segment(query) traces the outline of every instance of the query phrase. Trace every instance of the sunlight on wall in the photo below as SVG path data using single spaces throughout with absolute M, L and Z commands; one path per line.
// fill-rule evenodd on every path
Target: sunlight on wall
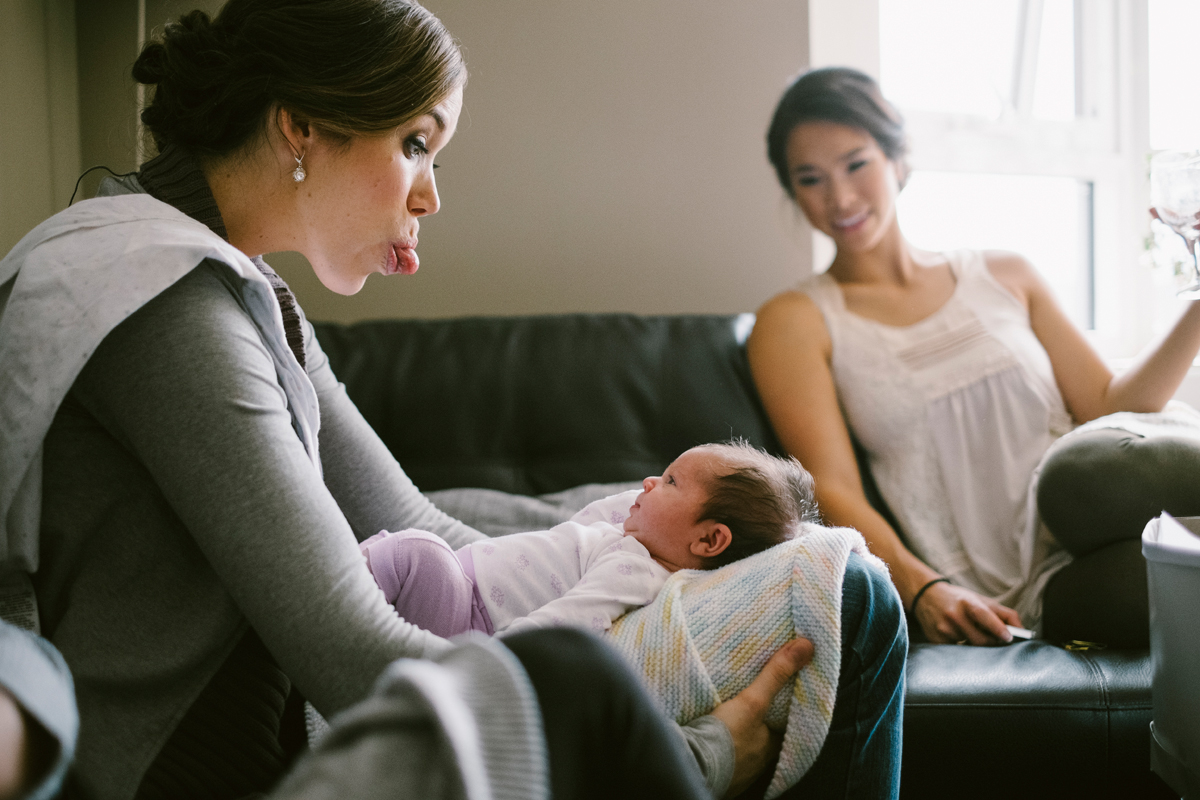
M 1149 0 L 1149 52 L 1150 72 L 1149 105 L 1150 143 L 1153 149 L 1179 149 L 1188 150 L 1200 148 L 1200 105 L 1196 83 L 1197 67 L 1197 35 L 1200 30 L 1200 3 L 1195 0 Z

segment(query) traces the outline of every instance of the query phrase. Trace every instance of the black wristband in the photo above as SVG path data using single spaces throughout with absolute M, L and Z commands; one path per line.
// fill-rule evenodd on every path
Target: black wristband
M 915 610 L 917 604 L 925 592 L 934 585 L 941 582 L 950 583 L 950 579 L 943 577 L 939 577 L 931 580 L 921 587 L 915 595 L 909 609 L 909 613 L 912 614 Z

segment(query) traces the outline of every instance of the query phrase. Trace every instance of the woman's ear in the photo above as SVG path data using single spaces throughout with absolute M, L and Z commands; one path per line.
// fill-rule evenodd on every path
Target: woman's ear
M 690 544 L 690 553 L 702 558 L 711 558 L 718 555 L 728 548 L 732 541 L 732 532 L 726 524 L 709 521 L 705 523 L 704 533 Z
M 275 111 L 276 128 L 295 154 L 302 154 L 307 153 L 313 143 L 315 136 L 315 131 L 308 119 L 280 105 Z
M 898 159 L 890 162 L 894 169 L 899 190 L 903 190 L 905 187 L 910 175 L 911 169 L 908 163 L 907 158 L 902 156 Z

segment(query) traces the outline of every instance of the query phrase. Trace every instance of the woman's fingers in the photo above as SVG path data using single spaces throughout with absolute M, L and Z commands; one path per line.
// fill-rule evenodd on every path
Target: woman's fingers
M 998 643 L 1007 643 L 1011 641 L 1013 635 L 1008 630 L 1005 623 L 994 611 L 989 605 L 983 602 L 968 603 L 965 610 L 970 619 L 974 624 L 974 629 L 968 637 L 972 645 L 989 645 Z
M 1016 612 L 965 587 L 944 583 L 932 586 L 921 599 L 917 615 L 919 623 L 929 639 L 936 643 L 967 643 L 979 646 L 1007 643 L 1013 638 L 1005 625 L 1010 624 L 1020 626 L 1020 620 Z
M 1012 625 L 1018 627 L 1024 627 L 1019 615 L 1015 610 L 1005 606 L 995 601 L 989 601 L 989 604 L 995 614 L 1007 625 Z
M 723 722 L 730 731 L 734 743 L 735 759 L 734 777 L 726 796 L 735 796 L 747 788 L 771 761 L 778 755 L 782 739 L 768 730 L 765 723 L 765 716 L 775 695 L 789 683 L 800 669 L 811 661 L 814 651 L 812 643 L 807 639 L 799 638 L 791 641 L 774 654 L 751 684 L 736 696 L 716 707 L 711 714 Z

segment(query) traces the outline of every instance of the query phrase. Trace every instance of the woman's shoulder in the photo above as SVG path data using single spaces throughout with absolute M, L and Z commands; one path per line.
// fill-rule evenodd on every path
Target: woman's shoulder
M 1016 252 L 1001 250 L 984 250 L 978 252 L 981 269 L 985 275 L 993 280 L 1006 290 L 1024 306 L 1028 307 L 1030 298 L 1042 285 L 1042 280 L 1033 264 L 1024 256 Z
M 755 325 L 747 345 L 752 351 L 772 343 L 787 342 L 794 346 L 798 343 L 812 345 L 823 351 L 827 351 L 832 347 L 823 311 L 809 293 L 799 287 L 778 294 L 768 300 L 758 309 Z
M 820 307 L 809 292 L 805 291 L 803 287 L 798 287 L 777 294 L 766 301 L 756 312 L 756 331 L 762 324 L 788 320 L 794 322 L 819 322 L 823 325 L 823 318 Z

